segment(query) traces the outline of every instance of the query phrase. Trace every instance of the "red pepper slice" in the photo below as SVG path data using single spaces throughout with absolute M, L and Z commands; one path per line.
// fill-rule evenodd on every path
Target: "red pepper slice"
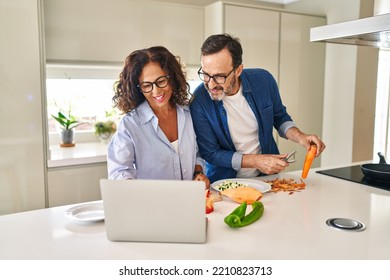
M 212 197 L 210 195 L 210 190 L 206 190 L 205 192 L 206 200 L 206 214 L 208 214 L 214 211 L 214 205 L 213 207 L 214 202 Z

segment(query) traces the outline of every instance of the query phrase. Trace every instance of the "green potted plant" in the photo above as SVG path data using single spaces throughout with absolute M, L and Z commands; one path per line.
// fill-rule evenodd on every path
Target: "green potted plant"
M 115 132 L 116 130 L 116 126 L 115 122 L 111 120 L 106 120 L 108 121 L 104 121 L 96 122 L 95 125 L 95 132 L 98 137 L 101 141 L 105 143 L 109 141 L 112 136 Z
M 116 132 L 117 126 L 116 127 L 116 122 L 110 119 L 111 118 L 115 115 L 115 111 L 109 112 L 105 111 L 106 120 L 104 121 L 99 121 L 95 123 L 95 133 L 97 136 L 101 141 L 101 142 L 106 143 L 111 139 L 112 135 Z
M 67 113 L 60 109 L 57 114 L 58 115 L 50 115 L 59 123 L 61 130 L 61 138 L 62 142 L 59 144 L 63 147 L 71 147 L 75 145 L 73 141 L 73 129 L 83 123 L 79 121 L 71 114 L 71 110 L 69 109 Z

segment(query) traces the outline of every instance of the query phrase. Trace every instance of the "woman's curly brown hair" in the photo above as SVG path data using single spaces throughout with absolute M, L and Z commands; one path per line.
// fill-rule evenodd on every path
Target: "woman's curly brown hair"
M 188 105 L 192 99 L 192 95 L 189 90 L 189 85 L 186 81 L 185 74 L 180 63 L 180 58 L 176 57 L 164 47 L 160 46 L 156 46 L 150 48 L 134 51 L 126 58 L 124 66 L 118 81 L 115 82 L 114 87 L 114 96 L 112 99 L 115 107 L 116 107 L 124 113 L 128 113 L 146 100 L 143 94 L 137 86 L 139 83 L 139 78 L 145 65 L 151 62 L 159 63 L 161 67 L 169 76 L 169 82 L 173 91 L 170 101 L 171 103 L 181 105 Z

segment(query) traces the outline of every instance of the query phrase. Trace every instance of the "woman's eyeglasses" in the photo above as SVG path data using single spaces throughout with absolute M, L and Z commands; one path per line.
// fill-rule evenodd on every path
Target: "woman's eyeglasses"
M 167 76 L 161 76 L 157 78 L 154 82 L 143 82 L 137 85 L 141 92 L 146 93 L 152 92 L 155 84 L 157 88 L 165 88 L 168 84 L 169 79 L 169 75 L 165 75 Z

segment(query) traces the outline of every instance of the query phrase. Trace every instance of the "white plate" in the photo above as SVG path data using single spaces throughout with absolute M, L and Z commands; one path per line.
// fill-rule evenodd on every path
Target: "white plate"
M 215 182 L 211 185 L 213 189 L 219 192 L 218 185 L 222 184 L 224 181 L 229 180 L 231 181 L 240 183 L 245 184 L 249 187 L 252 187 L 262 192 L 262 193 L 269 192 L 267 191 L 271 190 L 271 185 L 262 181 L 258 180 L 248 179 L 236 178 L 232 178 L 230 179 L 226 179 L 220 180 Z
M 77 221 L 86 222 L 100 222 L 104 220 L 104 212 L 103 203 L 101 202 L 97 202 L 95 203 L 88 203 L 75 206 L 66 210 L 65 215 L 70 218 Z

